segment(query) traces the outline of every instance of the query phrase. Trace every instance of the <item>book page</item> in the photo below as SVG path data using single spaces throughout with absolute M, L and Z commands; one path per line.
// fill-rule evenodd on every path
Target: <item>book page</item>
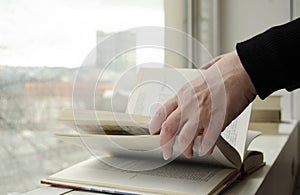
M 126 190 L 140 192 L 148 192 L 173 195 L 176 194 L 208 194 L 226 185 L 226 181 L 235 173 L 235 169 L 227 169 L 211 166 L 200 166 L 197 164 L 172 163 L 170 163 L 162 167 L 152 170 L 139 172 L 122 170 L 110 166 L 97 159 L 94 158 L 78 164 L 72 167 L 68 168 L 49 177 L 44 181 L 53 182 L 68 182 L 79 185 L 81 184 L 104 188 L 115 189 L 120 192 Z M 121 163 L 123 161 L 117 161 Z
M 200 71 L 196 69 L 186 69 L 164 68 L 141 68 L 138 73 L 137 86 L 130 96 L 128 101 L 127 112 L 132 114 L 136 114 L 148 116 L 153 116 L 158 109 L 170 98 L 176 95 L 178 91 L 184 84 L 193 79 L 201 75 Z
M 252 105 L 250 104 L 236 119 L 231 122 L 221 134 L 221 136 L 237 150 L 240 155 L 240 156 L 242 160 L 244 156 L 247 149 L 246 146 L 246 141 L 248 132 L 248 128 L 251 112 L 251 107 Z
M 159 135 L 148 135 L 130 136 L 120 135 L 122 136 L 114 135 L 100 135 L 88 134 L 84 135 L 74 134 L 60 134 L 58 133 L 54 135 L 60 139 L 66 142 L 80 146 L 90 151 L 92 155 L 99 157 L 100 156 L 105 156 L 122 157 L 126 157 L 127 163 L 131 167 L 117 167 L 123 169 L 143 170 L 163 165 L 178 158 L 182 161 L 193 162 L 233 168 L 235 167 L 233 163 L 226 158 L 219 149 L 217 146 L 214 151 L 211 155 L 199 156 L 195 155 L 192 159 L 187 159 L 181 155 L 178 146 L 177 141 L 175 142 L 174 147 L 174 153 L 171 159 L 167 161 L 163 159 L 162 152 L 159 141 Z M 194 147 L 194 151 L 199 151 L 200 136 L 196 139 Z M 147 159 L 148 164 L 144 162 L 143 159 Z M 141 159 L 142 161 L 138 160 Z
M 248 130 L 248 132 L 246 142 L 246 146 L 244 147 L 248 148 L 251 142 L 258 136 L 262 134 L 261 132 L 252 130 Z
M 118 112 L 114 112 L 95 110 L 63 109 L 60 115 L 59 120 L 65 124 L 77 130 L 81 133 L 95 133 L 100 134 L 131 135 L 144 135 L 149 134 L 148 128 L 149 122 L 152 119 L 148 116 L 146 116 L 124 113 Z

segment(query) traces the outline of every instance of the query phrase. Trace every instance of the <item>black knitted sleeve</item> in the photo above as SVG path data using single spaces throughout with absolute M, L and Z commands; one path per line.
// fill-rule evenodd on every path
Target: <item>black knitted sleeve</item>
M 236 49 L 242 63 L 246 71 L 249 75 L 256 89 L 259 96 L 263 99 L 275 91 L 284 88 L 290 91 L 300 87 L 300 70 L 299 72 L 300 64 L 300 18 L 297 19 L 282 25 L 273 27 L 266 31 L 246 41 L 237 44 Z

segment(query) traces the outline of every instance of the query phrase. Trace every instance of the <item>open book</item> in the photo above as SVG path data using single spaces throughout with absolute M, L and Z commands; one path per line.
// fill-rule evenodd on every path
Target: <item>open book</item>
M 53 175 L 42 181 L 44 183 L 61 186 L 80 186 L 83 188 L 92 188 L 97 191 L 102 191 L 144 194 L 211 194 L 220 192 L 237 179 L 241 179 L 258 168 L 264 165 L 263 154 L 258 151 L 248 151 L 247 149 L 252 140 L 260 133 L 246 130 L 249 122 L 251 107 L 249 106 L 241 115 L 228 126 L 218 139 L 216 147 L 211 155 L 200 155 L 196 152 L 199 151 L 200 136 L 196 139 L 194 148 L 195 154 L 191 159 L 187 159 L 181 155 L 175 142 L 173 158 L 168 161 L 163 160 L 158 135 L 142 135 L 143 130 L 146 129 L 150 119 L 149 117 L 122 113 L 110 113 L 99 111 L 79 111 L 77 122 L 86 130 L 84 123 L 89 124 L 94 124 L 92 129 L 99 129 L 96 131 L 83 133 L 63 134 L 58 133 L 54 134 L 61 140 L 80 146 L 84 147 L 90 151 L 94 158 L 88 160 Z M 98 116 L 104 129 L 99 128 L 95 128 L 98 122 L 89 120 L 88 113 Z M 71 117 L 67 120 L 67 115 L 73 112 L 66 110 L 61 119 L 72 125 Z M 114 125 L 118 132 L 123 131 L 120 136 L 112 132 Z M 138 135 L 134 135 L 135 130 L 131 128 L 135 123 Z M 130 129 L 130 133 L 126 133 L 128 129 Z M 116 121 L 117 118 L 122 120 Z M 114 115 L 116 117 L 109 118 Z M 127 121 L 124 119 L 131 119 Z
M 141 71 L 140 81 L 148 84 L 142 85 L 130 96 L 127 113 L 121 113 L 102 111 L 80 110 L 64 110 L 59 119 L 78 131 L 68 134 L 56 133 L 57 137 L 62 140 L 88 149 L 93 157 L 88 160 L 54 174 L 43 180 L 42 183 L 96 191 L 123 194 L 216 194 L 227 188 L 233 182 L 244 177 L 264 165 L 263 154 L 258 151 L 247 151 L 248 145 L 261 133 L 248 130 L 251 108 L 251 104 L 223 131 L 217 142 L 216 146 L 211 155 L 202 155 L 198 153 L 201 135 L 197 137 L 194 147 L 194 155 L 191 159 L 187 159 L 181 155 L 176 141 L 173 155 L 169 160 L 164 161 L 158 135 L 149 135 L 148 128 L 149 122 L 153 113 L 149 113 L 147 106 L 159 102 L 163 103 L 174 93 L 165 84 L 172 85 L 175 92 L 187 78 L 191 79 L 198 75 L 198 71 L 188 70 L 152 70 Z M 164 85 L 156 85 L 160 82 L 148 83 L 147 79 L 161 81 Z M 178 71 L 183 75 L 180 82 Z M 148 95 L 150 90 L 152 96 Z M 174 80 L 179 82 L 174 84 Z

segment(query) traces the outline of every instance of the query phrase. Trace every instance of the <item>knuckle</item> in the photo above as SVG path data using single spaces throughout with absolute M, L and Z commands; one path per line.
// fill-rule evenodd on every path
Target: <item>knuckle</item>
M 198 99 L 196 95 L 195 94 L 191 94 L 186 100 L 185 102 L 187 103 L 184 103 L 188 106 L 194 106 L 194 107 L 198 106 L 199 107 Z
M 172 128 L 172 127 L 168 122 L 164 122 L 162 125 L 162 129 L 160 130 L 166 135 L 170 135 L 168 136 L 175 134 L 175 132 L 176 130 Z
M 171 99 L 170 106 L 171 107 L 177 107 L 177 98 L 175 95 L 175 97 Z

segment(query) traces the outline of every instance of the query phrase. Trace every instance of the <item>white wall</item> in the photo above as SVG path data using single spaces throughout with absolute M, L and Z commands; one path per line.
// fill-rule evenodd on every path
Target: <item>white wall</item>
M 231 51 L 234 49 L 237 42 L 245 40 L 259 33 L 264 31 L 274 25 L 284 23 L 290 20 L 290 5 L 289 1 L 285 0 L 223 0 L 219 1 L 220 5 L 220 30 L 221 46 L 220 44 L 221 53 Z
M 185 0 L 164 0 L 165 22 L 166 27 L 168 27 L 173 28 L 180 31 L 187 32 L 187 1 Z M 171 65 L 177 68 L 185 68 L 189 65 L 185 58 L 179 55 L 174 52 L 167 50 L 165 50 L 165 63 L 169 65 Z M 186 46 L 186 40 L 177 40 L 174 43 L 173 36 L 169 34 L 168 35 L 165 31 L 165 45 L 169 45 L 176 44 L 176 48 L 185 48 Z
M 228 52 L 234 50 L 237 42 L 247 40 L 255 35 L 264 31 L 275 25 L 278 25 L 290 21 L 291 16 L 290 5 L 290 1 L 284 0 L 223 0 L 219 1 L 220 17 L 220 53 Z M 300 90 L 297 90 L 292 93 L 284 92 L 285 96 L 283 104 L 285 108 L 284 109 L 283 118 L 287 119 L 291 117 L 296 118 L 300 118 Z M 294 16 L 300 16 L 300 0 L 294 0 Z
M 297 89 L 297 90 L 293 92 L 293 114 L 294 118 L 299 119 L 300 119 L 300 89 Z

